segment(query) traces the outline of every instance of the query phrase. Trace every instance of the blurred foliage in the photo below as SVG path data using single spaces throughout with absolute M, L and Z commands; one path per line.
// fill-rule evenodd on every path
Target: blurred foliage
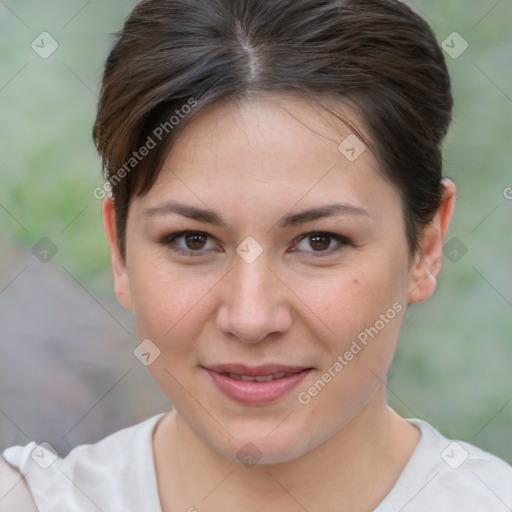
M 512 462 L 512 395 L 510 315 L 512 306 L 510 225 L 512 201 L 505 198 L 503 190 L 512 185 L 511 167 L 512 101 L 511 72 L 512 66 L 511 35 L 512 3 L 508 1 L 449 1 L 416 0 L 408 3 L 429 21 L 440 42 L 456 30 L 469 44 L 468 50 L 456 59 L 446 56 L 451 72 L 456 103 L 454 122 L 445 146 L 445 172 L 458 184 L 459 198 L 449 237 L 457 237 L 469 250 L 457 264 L 446 259 L 436 295 L 425 304 L 410 307 L 401 337 L 400 346 L 390 374 L 390 404 L 404 415 L 425 418 L 449 437 L 465 439 Z M 0 4 L 0 174 L 0 247 L 31 247 L 44 235 L 59 247 L 54 261 L 70 270 L 91 292 L 103 297 L 113 297 L 108 251 L 100 219 L 100 202 L 92 196 L 94 188 L 102 184 L 100 165 L 91 137 L 102 67 L 114 37 L 135 1 L 90 3 L 83 0 L 50 0 L 45 2 L 6 0 Z M 42 59 L 31 49 L 31 42 L 45 30 L 59 42 L 59 49 L 48 59 Z

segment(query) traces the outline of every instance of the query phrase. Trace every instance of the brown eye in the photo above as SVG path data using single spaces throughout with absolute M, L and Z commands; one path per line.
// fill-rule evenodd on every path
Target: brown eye
M 203 256 L 207 253 L 218 249 L 217 245 L 214 241 L 211 236 L 204 232 L 188 231 L 183 231 L 165 236 L 161 241 L 161 243 L 173 251 L 189 256 Z
M 304 234 L 294 248 L 293 251 L 300 251 L 305 253 L 309 253 L 314 256 L 326 256 L 339 249 L 341 249 L 350 244 L 349 240 L 343 236 L 327 232 L 312 232 L 310 233 Z
M 207 236 L 201 233 L 193 233 L 185 235 L 185 242 L 188 249 L 193 250 L 198 250 L 203 249 L 207 242 L 208 238 Z
M 311 248 L 317 251 L 322 251 L 328 249 L 330 245 L 331 241 L 331 236 L 324 234 L 313 234 L 309 236 L 309 241 Z

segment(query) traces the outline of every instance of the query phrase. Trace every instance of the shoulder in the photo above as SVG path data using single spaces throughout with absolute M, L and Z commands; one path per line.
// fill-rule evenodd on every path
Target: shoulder
M 8 464 L 4 458 L 0 455 L 0 512 L 36 512 L 36 507 L 23 476 L 19 471 Z
M 104 512 L 121 510 L 126 511 L 141 509 L 152 511 L 159 511 L 159 505 L 152 449 L 152 434 L 163 413 L 136 425 L 119 431 L 93 444 L 81 445 L 73 449 L 65 458 L 61 458 L 45 442 L 38 445 L 33 442 L 27 445 L 8 448 L 2 454 L 6 461 L 23 476 L 39 511 L 44 512 L 59 510 L 77 510 L 84 511 L 100 509 Z
M 404 512 L 411 511 L 420 512 L 433 510 L 475 512 L 504 512 L 512 509 L 512 467 L 501 459 L 466 442 L 447 439 L 437 430 L 426 422 L 419 420 L 407 420 L 421 431 L 421 439 L 398 481 L 392 491 L 376 511 L 383 512 L 400 509 Z

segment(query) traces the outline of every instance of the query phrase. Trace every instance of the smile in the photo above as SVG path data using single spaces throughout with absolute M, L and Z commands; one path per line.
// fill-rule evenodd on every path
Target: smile
M 252 377 L 254 376 L 241 375 L 234 373 L 228 373 L 227 376 L 232 379 L 236 380 L 240 380 L 249 382 L 253 381 L 262 382 L 266 382 L 279 379 L 285 376 L 285 373 L 277 373 L 272 375 L 262 376 L 258 376 Z
M 203 367 L 208 374 L 215 388 L 226 398 L 247 405 L 266 405 L 285 397 L 291 391 L 311 372 L 314 368 L 292 367 L 281 365 L 269 365 L 252 368 L 242 365 L 217 365 L 215 366 Z

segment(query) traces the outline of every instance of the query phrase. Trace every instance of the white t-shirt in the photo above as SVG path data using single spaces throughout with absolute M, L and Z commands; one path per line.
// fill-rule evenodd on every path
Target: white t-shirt
M 152 434 L 163 413 L 134 426 L 119 431 L 94 444 L 77 446 L 64 458 L 59 458 L 42 444 L 38 446 L 33 442 L 23 447 L 19 446 L 8 448 L 2 454 L 6 461 L 20 471 L 24 476 L 39 512 L 161 512 L 152 449 Z M 467 443 L 450 441 L 423 420 L 407 420 L 421 431 L 421 439 L 394 487 L 374 512 L 505 512 L 512 510 L 512 467 L 500 459 Z

